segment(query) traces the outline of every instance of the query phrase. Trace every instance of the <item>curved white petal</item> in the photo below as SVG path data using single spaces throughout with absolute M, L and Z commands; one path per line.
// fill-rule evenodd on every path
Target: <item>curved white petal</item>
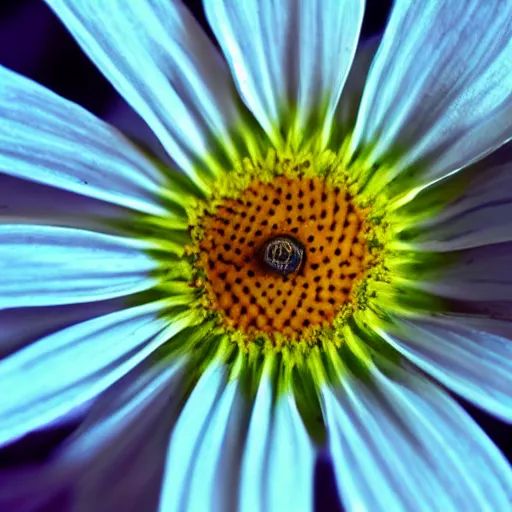
M 205 0 L 205 9 L 207 17 L 228 61 L 243 99 L 275 144 L 281 141 L 281 130 L 289 128 L 288 123 L 292 123 L 292 143 L 299 144 L 305 131 L 311 128 L 310 123 L 314 122 L 322 133 L 324 143 L 329 131 L 335 109 L 352 62 L 357 45 L 365 4 L 360 0 L 307 0 L 298 2 L 294 0 L 283 0 L 278 2 L 253 0 L 238 2 L 230 2 L 226 0 Z
M 192 312 L 174 319 L 160 317 L 162 304 L 152 303 L 96 318 L 70 327 L 42 339 L 0 361 L 0 445 L 48 423 L 98 395 L 142 361 L 164 342 L 185 327 L 194 323 L 196 319 Z M 181 303 L 178 297 L 176 303 Z
M 286 395 L 278 398 L 276 403 L 272 405 L 272 394 L 270 377 L 264 375 L 261 380 L 253 408 L 242 464 L 240 500 L 239 507 L 242 512 L 293 510 L 299 512 L 313 511 L 313 488 L 315 457 L 315 451 L 297 410 L 293 397 Z
M 15 469 L 11 468 L 0 470 L 0 510 L 13 511 L 25 511 L 47 510 L 43 505 L 52 497 L 69 488 L 73 488 L 73 510 L 77 511 L 151 510 L 156 510 L 161 481 L 166 446 L 178 407 L 177 398 L 182 367 L 182 360 L 160 363 L 155 367 L 141 364 L 107 390 L 97 399 L 78 429 L 52 452 L 52 456 L 43 463 Z
M 231 407 L 233 403 L 236 387 L 235 383 L 226 384 L 225 371 L 219 364 L 213 363 L 202 376 L 189 397 L 174 429 L 167 452 L 167 458 L 159 510 L 166 512 L 185 510 L 221 510 L 215 507 L 215 480 L 223 477 L 215 471 L 221 455 L 222 445 Z M 192 508 L 191 503 L 200 504 L 202 508 Z
M 267 500 L 263 492 L 266 487 L 266 478 L 268 443 L 271 434 L 272 416 L 272 383 L 270 377 L 264 373 L 261 379 L 253 406 L 253 410 L 249 427 L 242 463 L 241 473 L 240 508 L 241 512 L 249 512 L 254 509 L 263 508 L 261 502 Z
M 512 331 L 510 322 L 486 318 L 473 318 L 462 316 L 433 315 L 426 318 L 417 319 L 395 318 L 397 332 L 388 333 L 380 331 L 381 336 L 417 365 L 452 390 L 458 393 L 471 402 L 506 421 L 512 422 Z
M 53 464 L 66 469 L 67 475 L 62 476 L 75 485 L 75 511 L 106 510 L 156 510 L 164 467 L 165 453 L 171 431 L 179 410 L 180 388 L 183 366 L 183 359 L 162 363 L 154 367 L 137 368 L 133 372 L 135 376 L 128 375 L 108 389 L 95 403 L 87 417 L 76 432 L 60 447 L 54 457 Z
M 325 385 L 322 390 L 322 399 L 337 482 L 344 504 L 348 510 L 427 512 L 434 510 L 446 512 L 457 512 L 461 510 L 507 510 L 512 496 L 512 470 L 503 456 L 466 412 L 451 398 L 428 380 L 411 372 L 407 374 L 396 369 L 396 379 L 388 377 L 373 368 L 368 382 L 344 375 L 340 388 L 334 390 Z
M 0 309 L 28 306 L 38 306 L 85 302 L 127 295 L 152 287 L 156 281 L 148 274 L 157 267 L 157 262 L 143 251 L 148 248 L 148 244 L 131 239 L 81 230 L 48 226 L 24 225 L 20 224 L 8 225 L 0 225 Z
M 410 286 L 419 288 L 444 297 L 463 300 L 469 302 L 492 301 L 512 301 L 512 273 L 510 264 L 512 253 L 512 242 L 479 247 L 448 253 L 446 264 L 439 268 L 433 267 L 431 275 L 421 280 L 414 280 L 407 282 Z
M 512 24 L 512 2 L 498 0 L 455 0 L 447 2 L 414 2 L 410 0 L 397 0 L 370 73 L 363 97 L 351 148 L 371 146 L 370 165 L 385 156 L 387 152 L 404 152 L 387 177 L 388 181 L 415 164 L 420 165 L 421 181 L 426 182 L 435 180 L 468 164 L 495 149 L 512 137 Z
M 123 0 L 46 0 L 62 20 L 85 51 L 132 107 L 139 113 L 152 129 L 168 152 L 178 165 L 201 185 L 196 168 L 197 161 L 205 161 L 218 142 L 225 145 L 224 149 L 231 155 L 235 151 L 227 133 L 240 121 L 230 74 L 214 47 L 190 14 L 179 1 L 155 0 L 127 2 Z
M 274 406 L 274 415 L 271 436 L 268 440 L 269 448 L 267 472 L 262 477 L 266 482 L 262 490 L 267 490 L 267 510 L 276 512 L 287 508 L 301 512 L 313 511 L 313 505 L 315 453 L 311 440 L 305 428 L 292 396 L 288 395 L 279 398 Z
M 34 82 L 0 66 L 0 171 L 9 175 L 67 190 L 151 214 L 160 214 L 166 212 L 158 203 L 157 195 L 164 179 L 154 165 L 147 159 L 124 137 L 113 128 L 98 119 L 79 106 L 60 97 Z
M 187 490 L 186 510 L 229 510 L 234 508 L 234 504 L 237 494 L 237 480 L 232 479 L 238 477 L 238 463 L 240 458 L 241 446 L 236 444 L 237 438 L 243 422 L 242 407 L 243 397 L 240 396 L 237 383 L 229 382 L 219 398 L 208 420 L 208 428 L 203 432 L 201 443 L 197 445 L 194 460 L 196 468 L 191 471 Z M 162 503 L 162 511 L 168 510 Z
M 313 510 L 313 496 L 314 451 L 292 397 L 283 396 L 273 408 L 270 381 L 266 377 L 260 386 L 249 424 L 249 435 L 245 438 L 248 416 L 247 398 L 240 389 L 237 381 L 226 382 L 225 370 L 215 364 L 207 370 L 194 389 L 181 414 L 174 430 L 169 448 L 160 511 L 195 510 L 209 511 L 238 509 L 242 511 L 279 511 L 286 507 L 299 512 Z

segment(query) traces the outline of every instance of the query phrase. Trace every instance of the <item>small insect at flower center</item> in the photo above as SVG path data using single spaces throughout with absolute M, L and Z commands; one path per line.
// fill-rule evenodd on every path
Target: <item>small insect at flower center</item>
M 291 237 L 285 236 L 280 236 L 269 239 L 264 245 L 261 252 L 261 258 L 262 262 L 269 269 L 280 273 L 286 275 L 297 270 L 303 262 L 304 258 L 304 248 L 301 243 Z
M 331 185 L 322 177 L 307 178 L 278 176 L 268 183 L 256 179 L 235 199 L 226 199 L 215 211 L 202 219 L 203 236 L 199 244 L 198 266 L 204 271 L 211 308 L 219 312 L 225 325 L 255 337 L 262 333 L 271 338 L 277 333 L 289 339 L 304 338 L 313 328 L 332 323 L 343 307 L 353 300 L 353 291 L 368 267 L 368 249 L 364 239 L 364 212 L 357 207 L 349 193 L 342 187 Z

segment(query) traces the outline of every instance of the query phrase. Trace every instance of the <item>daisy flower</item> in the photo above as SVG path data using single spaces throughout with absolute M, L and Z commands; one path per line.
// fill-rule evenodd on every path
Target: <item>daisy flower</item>
M 0 444 L 5 444 L 84 409 L 86 418 L 29 486 L 47 490 L 70 484 L 77 510 L 308 511 L 314 507 L 313 473 L 318 456 L 329 453 L 342 502 L 348 511 L 508 511 L 512 503 L 512 470 L 503 456 L 447 389 L 505 421 L 512 421 L 512 351 L 510 322 L 512 233 L 510 140 L 512 136 L 512 3 L 508 0 L 396 1 L 381 42 L 357 46 L 365 3 L 361 0 L 204 0 L 205 13 L 222 52 L 222 56 L 181 3 L 169 0 L 46 0 L 92 60 L 157 136 L 172 165 L 143 152 L 117 131 L 70 102 L 7 69 L 0 69 L 0 170 L 11 177 L 24 180 L 22 206 L 17 193 L 7 196 L 0 230 L 0 304 L 3 326 L 0 368 Z

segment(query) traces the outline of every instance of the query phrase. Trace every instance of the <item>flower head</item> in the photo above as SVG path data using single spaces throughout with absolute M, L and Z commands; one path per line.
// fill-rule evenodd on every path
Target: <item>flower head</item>
M 106 502 L 112 510 L 212 510 L 312 510 L 314 460 L 325 451 L 331 455 L 340 496 L 348 510 L 507 510 L 512 498 L 512 471 L 505 459 L 463 409 L 433 379 L 503 420 L 512 421 L 512 358 L 509 313 L 500 315 L 512 296 L 506 279 L 512 235 L 509 211 L 512 60 L 512 4 L 499 0 L 486 2 L 396 1 L 382 41 L 357 45 L 364 9 L 362 0 L 292 2 L 205 0 L 205 12 L 223 53 L 222 58 L 181 3 L 168 1 L 47 0 L 95 63 L 153 131 L 173 162 L 171 166 L 144 153 L 118 132 L 81 109 L 11 71 L 0 69 L 0 169 L 9 176 L 57 188 L 68 199 L 90 198 L 80 210 L 45 208 L 42 216 L 8 216 L 0 228 L 0 259 L 7 270 L 0 275 L 0 307 L 4 308 L 8 336 L 0 366 L 0 443 L 7 443 L 87 405 L 85 421 L 57 452 L 43 476 L 54 486 L 74 485 L 87 510 Z M 25 318 L 33 318 L 26 333 L 20 326 Z M 113 477 L 121 483 L 103 488 Z

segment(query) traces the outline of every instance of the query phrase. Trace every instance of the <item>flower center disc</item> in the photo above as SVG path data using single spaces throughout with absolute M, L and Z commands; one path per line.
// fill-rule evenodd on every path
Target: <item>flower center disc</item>
M 297 178 L 277 177 L 270 184 L 255 180 L 235 199 L 226 199 L 213 215 L 206 216 L 203 221 L 204 236 L 199 245 L 199 266 L 204 269 L 207 279 L 206 285 L 214 309 L 221 312 L 226 325 L 252 334 L 265 333 L 271 336 L 276 332 L 293 339 L 303 335 L 305 329 L 331 323 L 342 307 L 352 299 L 351 292 L 366 269 L 368 249 L 362 237 L 364 217 L 345 190 L 327 184 L 323 178 Z M 286 272 L 277 271 L 265 263 L 262 253 L 277 240 L 295 240 L 304 253 L 300 264 Z

